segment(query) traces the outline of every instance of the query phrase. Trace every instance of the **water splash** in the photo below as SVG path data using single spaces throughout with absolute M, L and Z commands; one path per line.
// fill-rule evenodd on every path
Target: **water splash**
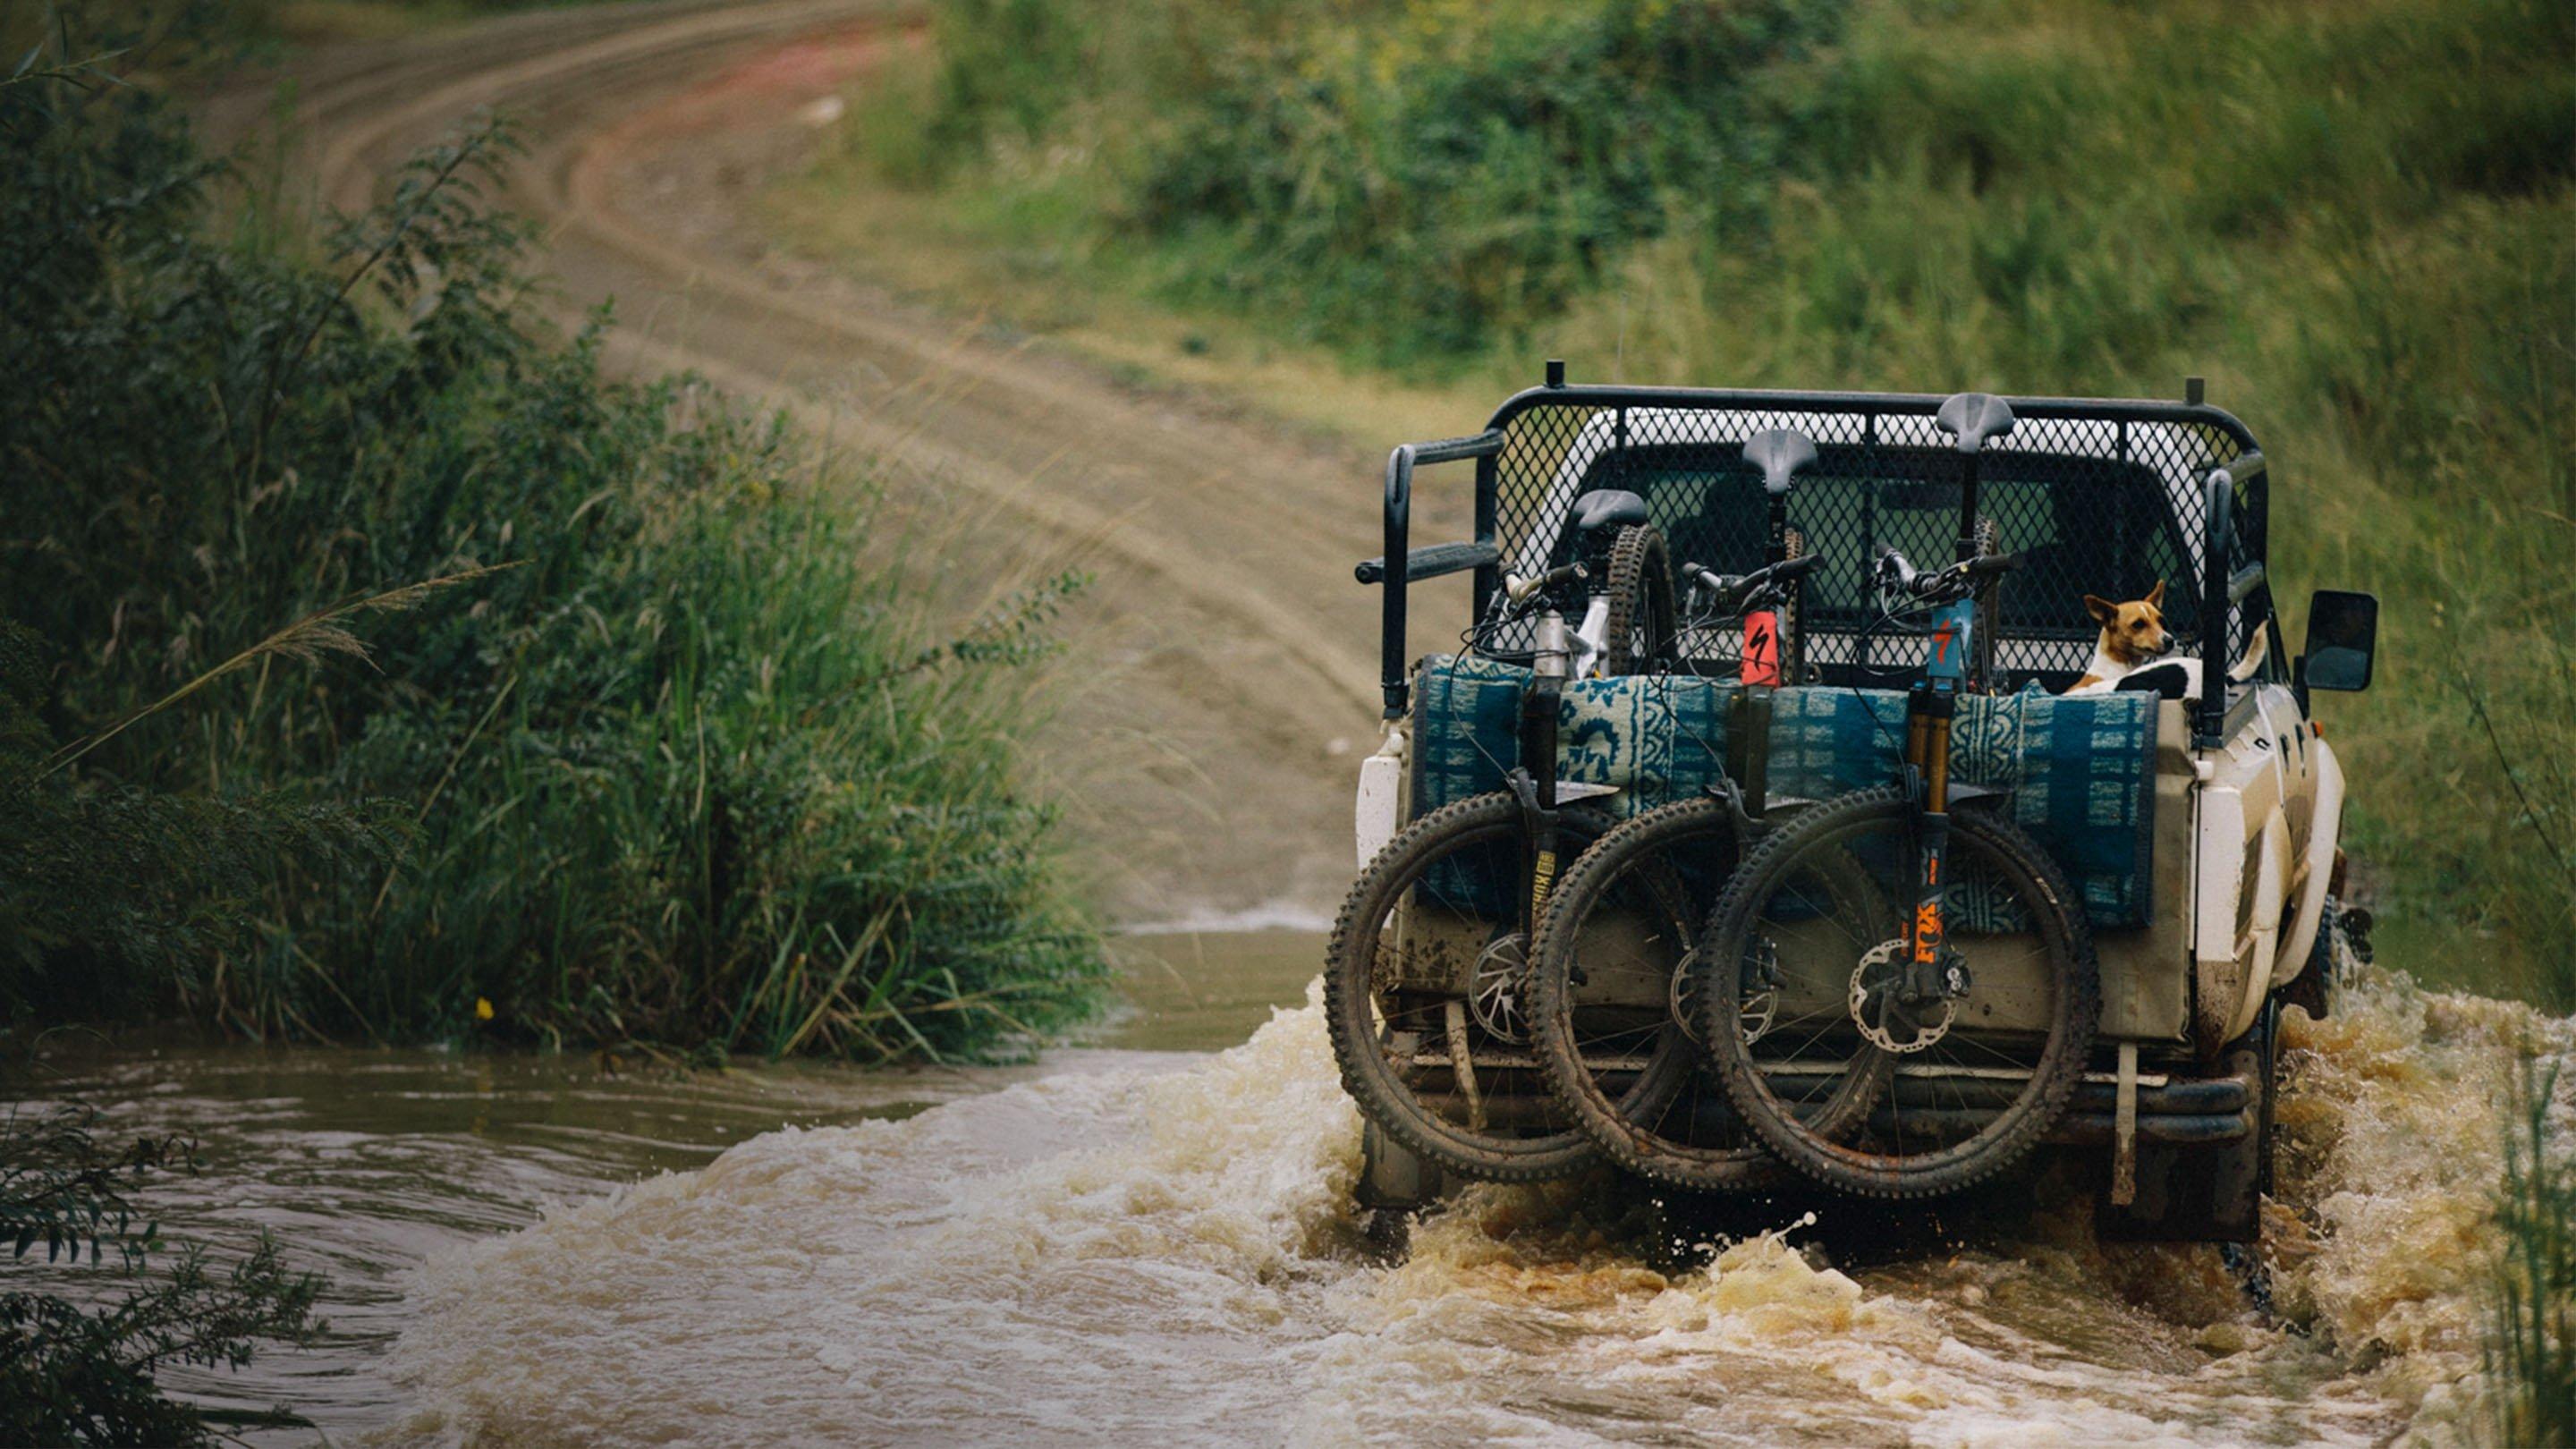
M 772 1134 L 734 1148 L 703 1171 L 648 1181 L 430 1266 L 394 1367 L 424 1406 L 395 1437 L 416 1441 L 661 1442 L 1525 1443 L 2200 1444 L 2446 1442 L 2474 1415 L 2478 1283 L 2491 1253 L 2485 1207 L 2501 1154 L 2495 1110 L 2518 1057 L 2571 1055 L 2571 1023 L 2365 971 L 2328 1022 L 2292 1018 L 2280 1202 L 2269 1208 L 2265 1244 L 2281 1318 L 2259 1315 L 2214 1249 L 2100 1245 L 2072 1192 L 2005 1232 L 1869 1262 L 1822 1223 L 1790 1217 L 1688 1268 L 1653 1250 L 1660 1227 L 1635 1194 L 1593 1183 L 1469 1190 L 1420 1225 L 1400 1261 L 1373 1254 L 1347 1209 L 1359 1138 L 1312 1001 L 1219 1056 L 1042 1080 L 893 1122 Z

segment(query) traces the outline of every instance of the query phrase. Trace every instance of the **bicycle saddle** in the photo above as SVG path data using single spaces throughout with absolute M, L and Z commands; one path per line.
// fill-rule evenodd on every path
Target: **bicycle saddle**
M 1777 494 L 1789 491 L 1794 475 L 1812 466 L 1818 458 L 1817 446 L 1807 435 L 1793 429 L 1772 429 L 1754 435 L 1744 443 L 1742 455 L 1745 465 L 1762 473 L 1766 492 Z
M 1601 528 L 1647 523 L 1649 519 L 1648 506 L 1640 496 L 1630 491 L 1612 489 L 1591 491 L 1577 500 L 1572 511 L 1572 524 L 1579 533 L 1589 533 Z
M 2016 421 L 2013 411 L 2003 399 L 1988 394 L 1969 392 L 1953 395 L 1942 404 L 1936 415 L 1936 425 L 1956 438 L 1959 453 L 1974 454 L 1988 440 L 2011 435 Z

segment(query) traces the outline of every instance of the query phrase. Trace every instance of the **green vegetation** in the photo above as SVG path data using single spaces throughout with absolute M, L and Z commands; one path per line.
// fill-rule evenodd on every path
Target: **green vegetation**
M 2496 1209 L 2505 1247 L 2491 1304 L 2487 1369 L 2503 1390 L 2496 1398 L 2495 1442 L 2508 1445 L 2576 1444 L 2576 1159 L 2550 1122 L 2555 1076 L 2526 1074 L 2506 1145 L 2504 1175 Z
M 1092 1008 L 1105 974 L 1092 933 L 1057 883 L 1049 809 L 1013 786 L 1013 741 L 1038 705 L 1016 664 L 1045 651 L 1045 621 L 1079 580 L 1048 580 L 950 636 L 925 617 L 903 540 L 878 537 L 863 481 L 774 422 L 741 415 L 696 382 L 608 383 L 588 333 L 565 347 L 528 320 L 513 225 L 477 204 L 509 137 L 488 126 L 410 164 L 388 202 L 310 242 L 276 225 L 151 88 L 50 51 L 0 93 L 0 372 L 17 382 L 0 433 L 0 643 L 0 1008 L 13 1036 L 47 1021 L 182 1011 L 241 1035 L 623 1042 L 873 1059 L 1008 1051 Z
M 1038 242 L 1047 227 L 1097 240 L 1094 257 L 1180 304 L 1246 308 L 1300 335 L 1333 341 L 1374 362 L 1402 364 L 1467 352 L 1564 304 L 1638 238 L 1707 224 L 1755 204 L 1781 141 L 1760 84 L 1769 67 L 1825 31 L 1829 7 L 1808 3 L 1322 5 L 1293 0 L 1236 8 L 1163 0 L 957 0 L 938 11 L 936 71 L 901 74 L 861 90 L 855 134 L 865 159 L 898 181 L 995 192 L 993 223 Z M 1157 253 L 1135 259 L 1122 244 L 1149 237 Z
M 20 1263 L 41 1243 L 46 1263 L 64 1265 L 51 1290 L 0 1290 L 0 1443 L 213 1445 L 222 1426 L 300 1424 L 286 1411 L 249 1415 L 204 1410 L 163 1397 L 154 1375 L 167 1364 L 243 1367 L 262 1342 L 302 1342 L 320 1327 L 312 1315 L 322 1280 L 287 1270 L 274 1241 L 264 1236 L 251 1251 L 218 1272 L 196 1247 L 180 1248 L 165 1274 L 143 1277 L 150 1255 L 168 1249 L 151 1220 L 139 1221 L 137 1196 L 154 1173 L 197 1168 L 191 1144 L 177 1139 L 144 1137 L 117 1151 L 97 1136 L 96 1114 L 73 1107 L 0 1116 L 0 1235 Z M 111 1300 L 85 1274 L 131 1285 Z
M 1533 380 L 1540 355 L 1568 356 L 1577 376 L 1649 382 L 2170 396 L 2192 372 L 2261 436 L 2278 469 L 2276 570 L 2294 617 L 2309 584 L 2369 588 L 2383 597 L 2383 667 L 2372 695 L 2323 706 L 2354 783 L 2348 839 L 2378 891 L 2384 955 L 2430 980 L 2576 1007 L 2576 654 L 2576 603 L 2564 562 L 2576 552 L 2576 11 L 2547 0 L 2129 5 L 2100 0 L 1968 0 L 1943 7 L 1611 0 L 1566 4 L 1281 0 L 1241 8 L 1180 0 L 949 0 L 929 51 L 860 86 L 844 143 L 793 193 L 796 206 L 857 186 L 910 188 L 943 242 L 980 242 L 996 275 L 1039 297 L 1098 291 L 1180 309 L 1444 387 L 1462 408 Z

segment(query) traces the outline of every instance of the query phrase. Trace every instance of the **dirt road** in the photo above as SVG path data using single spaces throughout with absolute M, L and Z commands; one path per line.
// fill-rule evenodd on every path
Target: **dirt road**
M 1349 878 L 1348 805 L 1357 759 L 1374 746 L 1374 593 L 1352 583 L 1351 561 L 1375 551 L 1374 480 L 1383 455 L 1321 442 L 1206 398 L 1132 385 L 1081 359 L 776 258 L 742 217 L 752 188 L 806 145 L 834 90 L 918 28 L 916 12 L 885 0 L 785 0 L 755 5 L 613 5 L 518 15 L 451 32 L 326 50 L 296 66 L 297 113 L 319 200 L 344 208 L 365 204 L 401 158 L 488 106 L 520 119 L 533 146 L 510 172 L 506 204 L 540 222 L 554 307 L 568 323 L 613 299 L 612 364 L 633 370 L 693 369 L 740 395 L 780 406 L 852 451 L 873 456 L 914 527 L 949 539 L 958 605 L 1070 561 L 1099 577 L 1075 613 L 1066 706 L 1028 752 L 1037 782 L 1064 800 L 1104 908 L 1126 922 L 1315 920 Z M 239 132 L 266 98 L 245 92 L 216 104 L 212 130 Z

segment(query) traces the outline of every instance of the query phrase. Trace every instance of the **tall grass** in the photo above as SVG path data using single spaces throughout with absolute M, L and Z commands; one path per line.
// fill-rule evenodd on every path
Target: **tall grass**
M 388 202 L 299 247 L 264 225 L 227 227 L 241 195 L 150 87 L 30 83 L 0 91 L 0 373 L 24 382 L 0 421 L 0 613 L 31 630 L 44 659 L 35 726 L 56 743 L 131 721 L 33 783 L 73 822 L 94 801 L 356 802 L 400 847 L 375 863 L 281 853 L 233 875 L 205 930 L 143 964 L 76 913 L 42 940 L 1 925 L 0 998 L 13 1020 L 177 1006 L 241 1034 L 376 1039 L 479 1033 L 540 1042 L 631 1040 L 875 1059 L 972 1053 L 1031 1039 L 1092 1007 L 1105 974 L 1090 927 L 1058 882 L 1051 810 L 1015 784 L 1014 741 L 1042 706 L 1019 673 L 1071 581 L 1046 582 L 962 629 L 929 618 L 872 532 L 866 471 L 682 378 L 629 386 L 601 375 L 595 328 L 565 344 L 530 320 L 515 225 L 482 206 L 510 137 L 487 125 L 410 163 Z M 472 580 L 355 628 L 373 659 L 298 660 L 248 646 L 386 589 L 466 573 Z M 168 711 L 141 707 L 237 655 L 248 660 Z M 0 865 L 0 904 L 29 897 L 28 880 Z
M 2526 1077 L 2508 1136 L 2497 1216 L 2504 1247 L 2489 1309 L 2487 1368 L 2496 1385 L 2494 1435 L 2500 1445 L 2576 1444 L 2576 1162 L 2550 1118 L 2556 1080 Z
M 2426 977 L 2576 1010 L 2576 818 L 2569 817 L 2576 536 L 2576 11 L 2547 0 L 2129 5 L 2102 0 L 1977 0 L 1931 8 L 1881 1 L 1828 9 L 1598 1 L 1548 6 L 1276 2 L 1246 9 L 1169 0 L 1022 0 L 942 10 L 939 56 L 890 86 L 918 115 L 863 114 L 815 182 L 867 168 L 944 200 L 945 224 L 1065 287 L 1106 287 L 1332 344 L 1348 359 L 1425 377 L 1526 386 L 1538 355 L 1568 356 L 1580 375 L 1652 382 L 2173 396 L 2189 373 L 2250 424 L 2277 465 L 2275 568 L 2296 636 L 2305 585 L 2358 586 L 2383 596 L 2383 668 L 2372 695 L 2322 705 L 2353 782 L 2347 840 L 2366 861 L 2390 955 Z M 944 77 L 1009 61 L 1007 23 L 1022 15 L 1086 59 L 1077 74 L 1029 58 L 1010 119 Z

